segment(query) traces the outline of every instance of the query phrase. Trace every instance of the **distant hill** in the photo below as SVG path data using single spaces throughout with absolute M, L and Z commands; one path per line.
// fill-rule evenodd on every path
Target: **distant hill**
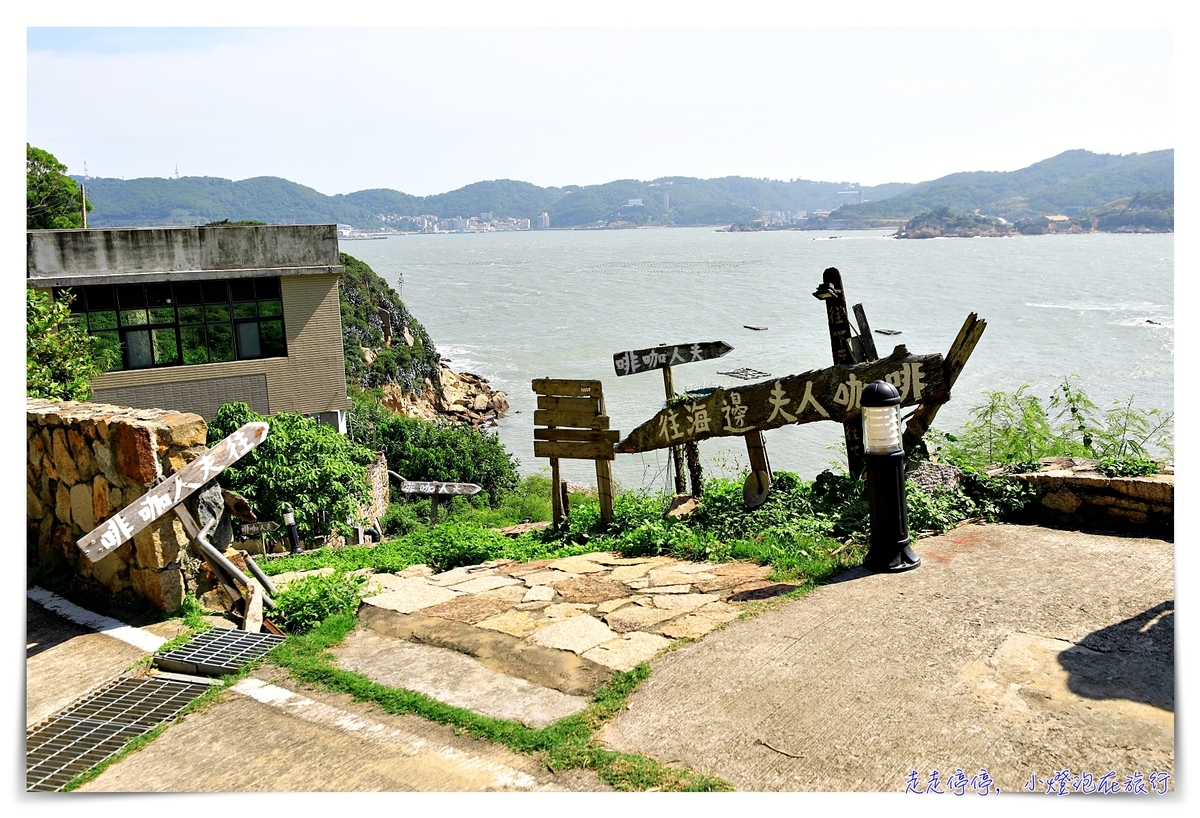
M 541 187 L 515 180 L 481 181 L 450 192 L 422 197 L 384 188 L 330 196 L 278 177 L 259 177 L 238 181 L 207 177 L 119 179 L 95 178 L 87 183 L 88 196 L 95 208 L 88 220 L 95 227 L 119 227 L 202 224 L 222 220 L 256 220 L 272 223 L 342 223 L 365 229 L 379 228 L 399 218 L 428 214 L 442 218 L 475 216 L 488 211 L 498 218 L 514 217 L 532 219 L 547 211 L 552 227 L 602 227 L 608 225 L 696 225 L 746 223 L 767 212 L 834 211 L 827 219 L 809 218 L 808 228 L 897 227 L 922 214 L 948 207 L 951 212 L 1004 218 L 1011 221 L 1054 213 L 1072 215 L 1150 190 L 1174 190 L 1173 149 L 1125 156 L 1073 150 L 1012 172 L 963 172 L 916 184 L 896 183 L 860 188 L 854 184 L 795 179 L 790 181 L 734 176 L 716 178 L 664 177 L 650 181 L 620 180 L 590 186 Z
M 844 206 L 830 216 L 828 222 L 840 221 L 846 226 L 867 226 L 861 222 L 873 222 L 880 227 L 885 220 L 904 221 L 928 212 L 947 208 L 954 213 L 1001 217 L 1011 221 L 1051 214 L 1072 215 L 1150 190 L 1174 190 L 1174 159 L 1172 149 L 1142 154 L 1098 154 L 1083 150 L 1068 151 L 1025 168 L 1009 172 L 971 172 L 957 173 L 911 186 L 900 195 L 882 200 Z
M 87 182 L 88 197 L 96 209 L 88 217 L 94 227 L 124 227 L 203 224 L 224 219 L 263 221 L 269 223 L 343 223 L 366 229 L 384 226 L 383 216 L 398 217 L 428 214 L 446 218 L 492 212 L 496 218 L 514 217 L 534 220 L 542 212 L 549 213 L 552 227 L 589 227 L 621 222 L 637 225 L 681 225 L 726 224 L 756 218 L 764 211 L 833 210 L 858 194 L 854 183 L 768 180 L 744 177 L 727 177 L 705 180 L 687 177 L 666 177 L 652 181 L 622 180 L 591 186 L 541 187 L 512 179 L 478 182 L 450 192 L 420 197 L 389 189 L 374 189 L 330 196 L 278 177 L 259 177 L 238 181 L 209 177 L 131 179 L 94 178 Z M 862 188 L 864 197 L 891 196 L 912 186 L 898 183 Z

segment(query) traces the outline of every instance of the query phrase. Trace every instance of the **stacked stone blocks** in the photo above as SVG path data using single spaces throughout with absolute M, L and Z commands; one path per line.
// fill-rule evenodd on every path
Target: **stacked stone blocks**
M 165 612 L 175 610 L 182 604 L 185 588 L 182 564 L 187 558 L 188 537 L 175 514 L 166 514 L 96 563 L 90 562 L 76 546 L 76 540 L 145 493 L 158 479 L 178 471 L 206 450 L 207 425 L 199 415 L 159 409 L 139 409 L 96 403 L 28 399 L 27 406 L 27 541 L 31 559 L 62 558 L 81 576 L 96 580 L 114 594 L 131 590 Z

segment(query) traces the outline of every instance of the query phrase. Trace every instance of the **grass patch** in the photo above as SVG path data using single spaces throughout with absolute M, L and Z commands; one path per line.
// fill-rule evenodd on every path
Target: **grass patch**
M 440 724 L 448 725 L 469 736 L 503 745 L 518 753 L 536 756 L 552 771 L 583 768 L 594 770 L 602 781 L 619 790 L 728 791 L 731 785 L 717 778 L 666 766 L 649 757 L 611 751 L 592 741 L 596 731 L 624 708 L 630 695 L 649 674 L 649 667 L 643 663 L 629 672 L 617 674 L 610 684 L 598 690 L 586 710 L 539 729 L 510 721 L 478 715 L 468 710 L 447 705 L 422 694 L 377 683 L 360 674 L 336 668 L 327 650 L 340 643 L 357 625 L 357 617 L 343 613 L 329 618 L 306 635 L 293 637 L 272 652 L 271 661 L 287 669 L 298 680 L 352 696 L 357 701 L 372 702 L 391 714 L 412 714 Z

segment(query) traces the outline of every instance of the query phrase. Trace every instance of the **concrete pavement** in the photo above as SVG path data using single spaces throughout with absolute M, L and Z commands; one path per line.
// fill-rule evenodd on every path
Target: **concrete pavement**
M 858 568 L 808 595 L 764 615 L 735 622 L 695 644 L 656 659 L 650 678 L 631 696 L 630 707 L 604 728 L 601 737 L 616 749 L 672 759 L 751 791 L 904 791 L 914 769 L 923 790 L 936 769 L 942 782 L 960 769 L 972 779 L 984 768 L 1000 790 L 1021 792 L 1033 776 L 1040 793 L 1059 771 L 1093 776 L 1174 773 L 1174 597 L 1173 544 L 1161 540 L 1102 536 L 1024 526 L 968 526 L 916 544 L 923 567 L 901 575 L 870 575 Z

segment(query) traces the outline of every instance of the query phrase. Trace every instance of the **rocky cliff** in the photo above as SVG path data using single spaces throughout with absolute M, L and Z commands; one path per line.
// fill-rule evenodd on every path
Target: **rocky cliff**
M 457 373 L 441 362 L 439 374 L 440 392 L 429 378 L 425 380 L 420 391 L 405 391 L 394 383 L 383 386 L 383 404 L 397 413 L 431 420 L 444 419 L 469 424 L 479 429 L 495 426 L 498 419 L 504 417 L 509 408 L 505 392 L 493 390 L 486 379 L 469 372 Z

